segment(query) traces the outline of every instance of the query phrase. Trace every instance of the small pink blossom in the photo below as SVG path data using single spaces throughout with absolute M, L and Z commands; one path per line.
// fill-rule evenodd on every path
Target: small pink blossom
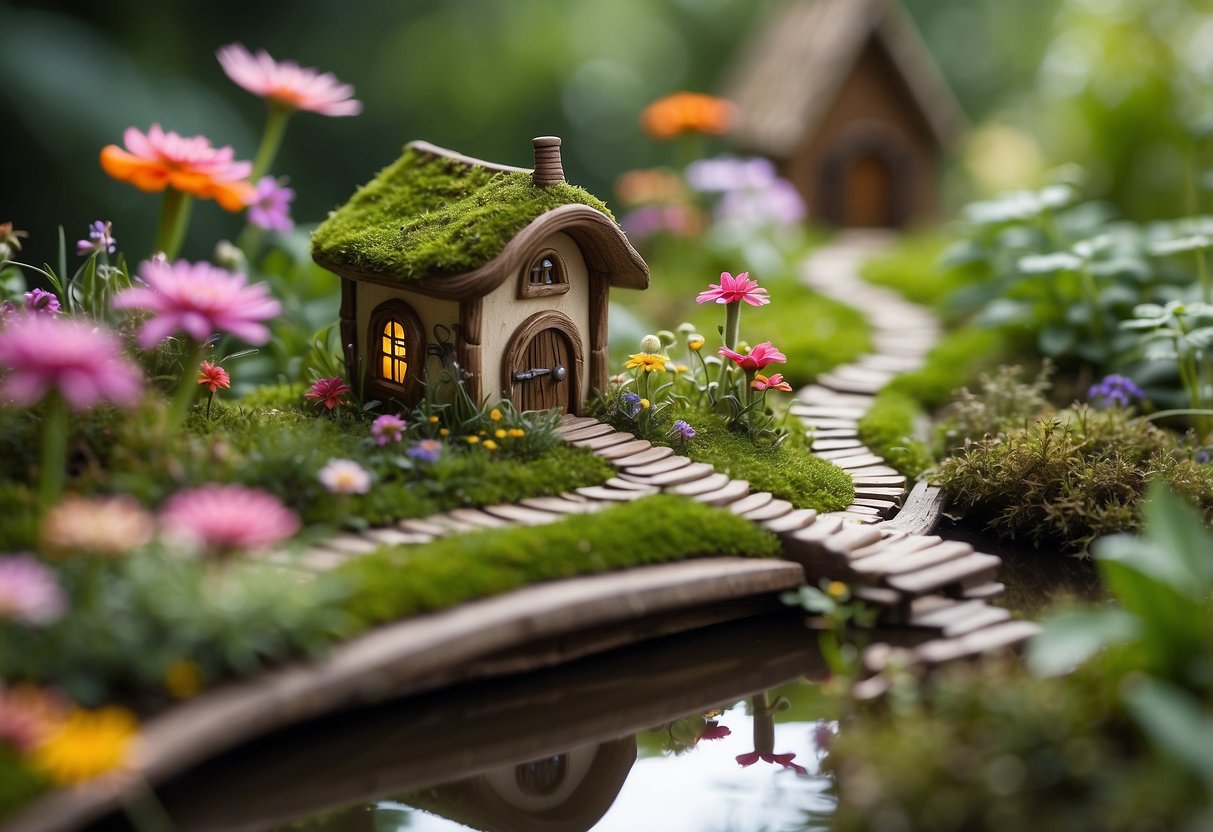
M 24 293 L 24 306 L 27 313 L 32 314 L 39 314 L 54 315 L 59 313 L 61 308 L 59 299 L 55 294 L 41 289 L 36 288 Z
M 373 423 L 370 430 L 378 445 L 400 442 L 407 426 L 406 421 L 398 415 L 386 414 L 378 417 Z
M 139 335 L 139 345 L 148 350 L 180 329 L 197 341 L 204 341 L 216 332 L 229 333 L 251 344 L 261 345 L 270 339 L 269 329 L 260 322 L 276 317 L 282 311 L 279 302 L 271 297 L 268 283 L 248 284 L 245 274 L 232 273 L 205 262 L 191 263 L 181 260 L 173 263 L 152 258 L 141 265 L 139 275 L 145 285 L 124 290 L 114 297 L 113 306 L 118 309 L 137 309 L 153 312 Z
M 268 547 L 294 535 L 300 527 L 300 520 L 294 512 L 284 506 L 278 498 L 264 491 L 237 485 L 208 484 L 197 488 L 180 491 L 168 500 L 161 513 L 161 524 L 169 537 L 213 555 L 221 555 L 240 550 L 254 550 Z
M 754 764 L 760 760 L 770 763 L 777 764 L 794 771 L 798 774 L 804 775 L 808 773 L 806 768 L 791 761 L 796 757 L 795 753 L 762 753 L 758 751 L 737 755 L 735 759 L 743 768 Z
M 704 728 L 696 738 L 696 742 L 720 739 L 731 735 L 731 728 L 721 725 L 715 720 L 708 720 Z
M 198 384 L 206 386 L 211 393 L 215 393 L 220 388 L 230 388 L 230 377 L 227 371 L 209 361 L 203 361 L 200 366 L 199 375 L 197 379 Z
M 52 391 L 58 391 L 73 410 L 89 409 L 103 399 L 119 405 L 132 405 L 138 399 L 142 381 L 142 374 L 122 353 L 118 338 L 107 331 L 94 328 L 82 320 L 63 316 L 29 315 L 11 319 L 0 332 L 0 367 L 9 369 L 0 386 L 0 396 L 20 406 L 32 406 Z
M 68 711 L 68 702 L 61 696 L 30 684 L 22 684 L 9 687 L 0 685 L 0 744 L 9 743 L 19 751 L 26 752 L 30 751 L 65 718 Z
M 759 391 L 765 391 L 769 389 L 773 389 L 788 392 L 792 390 L 791 385 L 784 380 L 783 376 L 779 373 L 775 373 L 769 377 L 757 373 L 751 383 L 751 387 Z
M 711 284 L 709 289 L 699 294 L 696 299 L 697 303 L 713 302 L 720 304 L 730 304 L 743 301 L 752 306 L 760 306 L 770 303 L 767 290 L 760 287 L 757 281 L 750 279 L 748 272 L 741 273 L 734 277 L 729 272 L 721 272 L 719 284 Z
M 290 216 L 290 203 L 294 200 L 295 193 L 293 189 L 287 187 L 272 176 L 266 176 L 261 178 L 257 184 L 255 193 L 250 200 L 248 211 L 248 219 L 251 224 L 262 229 L 284 233 L 291 231 L 294 226 Z
M 90 225 L 89 238 L 77 241 L 77 255 L 82 256 L 87 256 L 98 252 L 115 253 L 116 249 L 116 240 L 112 235 L 112 222 L 97 220 Z
M 305 398 L 312 400 L 318 405 L 331 410 L 343 403 L 345 394 L 351 391 L 351 387 L 340 377 L 316 379 L 310 390 L 304 394 Z
M 67 600 L 53 571 L 32 555 L 25 554 L 13 556 L 0 556 L 0 619 L 9 619 L 31 626 L 45 626 L 53 623 L 65 614 L 67 607 Z
M 253 55 L 241 44 L 235 43 L 223 47 L 215 53 L 224 71 L 232 81 L 246 90 L 265 99 L 283 109 L 311 111 L 330 116 L 352 116 L 361 112 L 362 104 L 353 98 L 353 87 L 340 81 L 331 73 L 320 74 L 315 68 L 304 68 L 292 61 L 275 61 L 263 48 Z
M 742 370 L 760 370 L 772 363 L 786 363 L 786 356 L 774 347 L 770 341 L 765 341 L 755 346 L 746 354 L 742 354 L 725 347 L 720 348 L 719 354 L 736 362 Z
M 330 493 L 339 494 L 360 494 L 367 493 L 371 486 L 371 478 L 369 472 L 356 462 L 346 459 L 331 459 L 321 470 L 318 475 L 319 480 Z

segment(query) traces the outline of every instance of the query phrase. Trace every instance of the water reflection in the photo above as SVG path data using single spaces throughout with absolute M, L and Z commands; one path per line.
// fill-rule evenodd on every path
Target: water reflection
M 812 818 L 827 816 L 833 806 L 832 785 L 818 770 L 819 744 L 832 730 L 830 701 L 815 683 L 827 673 L 812 637 L 796 615 L 782 615 L 723 625 L 620 650 L 539 673 L 485 681 L 345 715 L 284 732 L 216 759 L 160 791 L 178 830 L 322 830 L 328 832 L 479 829 L 527 832 L 772 830 L 813 828 Z

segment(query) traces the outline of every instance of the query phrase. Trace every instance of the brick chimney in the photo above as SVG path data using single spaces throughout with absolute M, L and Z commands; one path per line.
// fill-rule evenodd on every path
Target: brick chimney
M 535 185 L 542 187 L 552 184 L 565 182 L 560 153 L 561 139 L 555 136 L 542 136 L 533 139 L 534 159 L 533 181 Z

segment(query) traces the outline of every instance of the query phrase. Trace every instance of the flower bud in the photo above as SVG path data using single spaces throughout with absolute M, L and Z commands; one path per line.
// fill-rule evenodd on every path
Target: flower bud
M 688 336 L 695 332 L 695 326 L 689 322 L 682 322 L 677 328 L 678 333 L 684 336 Z
M 656 335 L 649 334 L 643 337 L 640 342 L 640 350 L 642 353 L 655 354 L 660 354 L 662 349 L 662 343 L 660 338 Z
M 656 333 L 663 347 L 667 347 L 671 345 L 675 342 L 676 338 L 675 334 L 671 331 L 667 330 L 661 330 Z

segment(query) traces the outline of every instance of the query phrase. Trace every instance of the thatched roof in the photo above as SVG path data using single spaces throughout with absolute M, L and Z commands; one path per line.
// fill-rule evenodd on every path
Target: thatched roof
M 902 76 L 934 139 L 942 146 L 947 145 L 967 120 L 912 22 L 894 0 L 789 0 L 776 6 L 741 53 L 723 93 L 739 106 L 732 137 L 739 143 L 758 152 L 778 158 L 790 156 L 825 115 L 851 69 L 873 38 L 882 47 Z

